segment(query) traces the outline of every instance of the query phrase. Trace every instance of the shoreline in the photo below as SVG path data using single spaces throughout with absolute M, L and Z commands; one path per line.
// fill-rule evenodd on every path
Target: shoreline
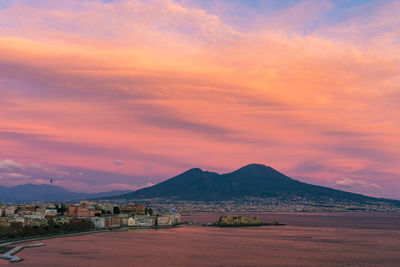
M 251 225 L 241 226 L 219 226 L 214 224 L 210 225 L 206 222 L 194 222 L 186 221 L 179 224 L 170 226 L 132 227 L 121 227 L 109 229 L 101 229 L 82 232 L 76 232 L 59 234 L 42 236 L 38 236 L 16 239 L 0 240 L 0 247 L 27 242 L 64 237 L 74 236 L 116 231 L 138 230 L 153 229 L 166 229 L 187 226 L 224 227 L 222 228 L 241 227 L 248 227 Z M 367 217 L 372 215 L 381 217 L 381 215 L 392 216 L 399 216 L 399 213 L 377 212 L 323 212 L 319 213 L 299 212 L 248 212 L 249 215 L 258 215 L 263 214 L 272 215 L 281 215 L 288 216 L 286 215 L 303 216 L 317 216 L 319 217 L 332 216 L 336 217 L 352 215 L 361 215 L 361 217 Z M 277 226 L 281 226 L 288 225 L 306 227 L 315 227 L 315 225 L 300 225 L 295 221 L 290 222 L 280 223 Z M 183 213 L 181 217 L 187 217 L 199 215 L 210 214 L 209 212 L 191 212 L 189 213 Z M 252 225 L 252 227 L 267 226 L 276 226 L 267 223 L 266 225 Z M 341 225 L 335 225 L 335 227 L 348 228 L 353 226 Z M 238 214 L 233 212 L 226 212 L 222 213 L 217 213 L 218 215 L 223 214 Z M 331 226 L 324 223 L 319 227 L 329 227 Z M 371 228 L 378 230 L 381 228 Z M 370 227 L 361 227 L 365 229 Z
M 119 231 L 117 232 L 132 230 L 138 230 L 159 229 L 168 229 L 172 228 L 181 227 L 185 225 L 183 224 L 178 224 L 176 225 L 169 226 L 145 227 L 121 227 L 109 229 L 102 229 L 82 232 L 68 233 L 51 235 L 47 236 L 42 236 L 30 237 L 22 239 L 12 240 L 4 240 L 6 241 L 0 243 L 0 247 L 16 244 L 35 241 L 50 239 L 64 237 L 92 234 L 106 232 Z
M 0 247 L 4 247 L 16 244 L 58 238 L 75 236 L 92 234 L 106 232 L 114 232 L 112 231 L 120 232 L 132 230 L 168 229 L 175 228 L 195 226 L 208 227 L 212 225 L 196 224 L 192 225 L 187 223 L 182 223 L 177 225 L 167 226 L 139 227 L 124 227 L 109 229 L 105 229 L 89 231 L 73 233 L 60 234 L 48 236 L 41 236 L 10 241 L 6 241 L 2 243 L 0 243 Z M 33 243 L 35 244 L 30 244 L 18 246 L 11 248 L 6 252 L 0 255 L 0 259 L 8 260 L 10 262 L 19 262 L 25 260 L 14 255 L 19 252 L 26 248 L 31 248 L 45 246 L 45 243 Z M 267 226 L 265 225 L 274 226 L 279 226 L 284 224 L 264 224 L 260 225 L 245 225 L 225 226 L 213 225 L 211 226 L 224 228 L 225 227 L 235 227 L 239 228 L 243 227 L 256 226 Z
M 98 230 L 81 232 L 71 233 L 60 234 L 45 236 L 39 236 L 26 238 L 22 239 L 12 240 L 4 240 L 6 241 L 0 243 L 0 247 L 5 246 L 7 246 L 20 243 L 35 241 L 43 240 L 47 239 L 51 239 L 60 237 L 64 237 L 81 235 L 94 234 L 92 233 L 108 232 L 113 230 L 103 229 L 105 230 Z
M 103 266 L 126 265 L 131 262 L 138 266 L 167 266 L 172 267 L 180 265 L 202 267 L 218 264 L 222 266 L 246 266 L 257 265 L 261 266 L 266 264 L 291 266 L 295 265 L 308 266 L 319 266 L 323 263 L 327 266 L 340 266 L 353 264 L 379 266 L 383 262 L 394 267 L 400 258 L 395 249 L 400 239 L 400 229 L 396 231 L 363 229 L 357 229 L 357 225 L 353 223 L 353 229 L 343 229 L 332 226 L 328 228 L 314 227 L 300 227 L 289 225 L 276 228 L 270 226 L 234 228 L 205 227 L 197 225 L 172 229 L 158 230 L 150 230 L 118 232 L 126 229 L 119 229 L 114 232 L 88 236 L 81 236 L 32 242 L 36 243 L 43 242 L 47 246 L 24 250 L 15 255 L 25 259 L 23 263 L 27 266 Z M 390 224 L 398 223 L 400 216 L 390 220 Z M 339 224 L 341 218 L 333 218 L 333 225 Z M 314 223 L 314 218 L 307 216 L 306 221 Z M 193 255 L 198 256 L 199 261 L 193 263 Z M 373 220 L 369 223 L 381 223 Z M 7 264 L 12 264 L 5 261 L 0 263 Z M 175 255 L 178 250 L 180 255 Z

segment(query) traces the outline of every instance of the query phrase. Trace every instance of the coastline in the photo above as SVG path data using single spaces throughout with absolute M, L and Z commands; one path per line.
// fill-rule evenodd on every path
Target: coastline
M 380 219 L 383 217 L 399 217 L 400 213 L 386 212 L 324 212 L 318 213 L 296 212 L 245 212 L 246 215 L 255 215 L 263 217 L 263 221 L 273 220 L 280 221 L 279 226 L 285 225 L 300 226 L 304 226 L 308 227 L 313 226 L 333 226 L 331 220 L 335 217 L 349 218 L 356 217 L 358 220 L 363 219 L 367 219 L 368 221 L 373 217 Z M 0 240 L 0 247 L 21 243 L 49 239 L 64 237 L 83 235 L 114 231 L 157 229 L 165 229 L 186 226 L 217 226 L 215 225 L 207 225 L 211 221 L 216 222 L 221 214 L 230 215 L 238 214 L 235 212 L 211 213 L 207 212 L 191 212 L 191 213 L 182 213 L 183 222 L 180 224 L 170 226 L 132 227 L 123 227 L 107 229 L 101 229 L 82 232 L 76 232 L 24 238 L 4 240 Z M 303 224 L 301 219 L 306 217 L 314 217 L 319 223 L 311 223 Z M 334 224 L 335 227 L 352 227 L 352 224 L 342 222 L 342 224 Z M 364 224 L 360 220 L 357 227 L 361 228 L 369 228 L 369 224 Z M 386 228 L 383 224 L 382 227 L 373 227 L 376 229 Z M 265 226 L 275 226 L 267 223 Z M 233 227 L 231 226 L 218 226 L 221 227 Z M 400 230 L 400 227 L 393 227 Z M 214 216 L 215 218 L 211 219 L 210 217 Z M 327 220 L 320 221 L 325 218 Z M 204 216 L 204 219 L 200 218 Z
M 304 266 L 319 266 L 324 263 L 329 266 L 337 266 L 350 265 L 356 260 L 364 265 L 377 266 L 384 261 L 395 267 L 400 259 L 394 248 L 398 248 L 399 244 L 400 227 L 395 225 L 400 219 L 400 215 L 387 218 L 376 216 L 368 216 L 368 222 L 355 225 L 354 221 L 359 216 L 336 216 L 332 217 L 320 216 L 300 216 L 296 214 L 288 214 L 294 219 L 302 219 L 302 223 L 285 220 L 286 226 L 280 227 L 206 227 L 201 223 L 193 224 L 185 223 L 176 229 L 161 231 L 127 231 L 131 228 L 120 228 L 109 230 L 105 233 L 88 237 L 78 237 L 79 233 L 73 233 L 77 236 L 64 239 L 50 239 L 42 242 L 47 246 L 43 248 L 33 249 L 20 252 L 27 266 L 77 266 L 104 266 L 123 265 L 127 262 L 134 262 L 139 266 L 177 266 L 184 261 L 188 267 L 194 255 L 199 255 L 199 251 L 204 255 L 198 263 L 191 266 L 212 266 L 216 260 L 224 266 L 261 266 L 262 262 L 284 263 L 288 266 L 300 263 Z M 310 247 L 317 250 L 316 256 L 310 260 L 309 253 Z M 246 257 L 238 256 L 246 247 Z M 86 256 L 80 260 L 70 255 Z M 209 221 L 215 217 L 209 215 L 204 221 Z M 376 258 L 376 249 L 383 255 Z M 154 257 L 154 251 L 158 251 L 157 257 Z M 385 245 L 376 247 L 376 243 Z M 344 256 L 338 259 L 338 253 Z M 8 260 L 3 262 L 8 265 Z M 159 265 L 161 261 L 165 265 Z
M 124 231 L 117 231 L 86 236 L 79 236 L 41 241 L 47 245 L 36 249 L 26 249 L 16 255 L 23 257 L 25 266 L 37 267 L 48 266 L 57 266 L 61 267 L 112 266 L 120 265 L 129 266 L 133 263 L 137 266 L 163 266 L 167 267 L 182 266 L 192 266 L 196 267 L 213 266 L 217 263 L 221 266 L 265 266 L 265 261 L 271 265 L 298 266 L 342 266 L 346 265 L 369 266 L 381 266 L 383 262 L 388 266 L 397 266 L 400 258 L 398 253 L 400 230 L 377 229 L 373 227 L 361 229 L 354 224 L 352 228 L 339 228 L 335 226 L 344 218 L 334 218 L 333 226 L 304 227 L 315 223 L 315 217 L 305 217 L 305 221 L 302 227 L 290 225 L 279 227 L 251 227 L 229 228 L 195 226 L 162 230 Z M 392 225 L 398 221 L 399 217 L 392 219 L 387 223 Z M 372 220 L 371 223 L 382 225 L 379 221 Z
M 102 230 L 98 230 L 81 232 L 71 233 L 60 234 L 45 236 L 41 236 L 25 238 L 21 239 L 11 240 L 4 240 L 6 241 L 0 243 L 0 247 L 5 246 L 22 243 L 41 240 L 57 238 L 62 237 L 75 236 L 80 235 L 84 235 L 97 233 L 104 232 L 113 231 L 111 230 L 106 229 Z
M 12 245 L 21 243 L 51 239 L 65 237 L 84 235 L 106 232 L 119 231 L 117 232 L 132 230 L 138 230 L 159 229 L 167 229 L 172 228 L 181 227 L 185 224 L 176 224 L 178 225 L 167 226 L 163 226 L 143 227 L 123 227 L 108 229 L 103 229 L 81 232 L 69 233 L 59 234 L 44 236 L 31 237 L 27 238 L 11 240 L 4 240 L 6 241 L 0 243 L 0 247 Z
M 283 225 L 294 227 L 301 227 L 305 231 L 314 227 L 323 227 L 329 229 L 343 229 L 344 232 L 355 228 L 360 231 L 366 231 L 393 230 L 395 231 L 400 230 L 400 226 L 392 222 L 400 220 L 400 214 L 396 213 L 356 213 L 297 213 L 249 213 L 258 215 L 263 221 L 270 220 L 268 221 L 276 220 L 280 222 L 279 225 Z M 207 225 L 208 222 L 215 221 L 221 214 L 219 213 L 190 213 L 183 215 L 183 223 L 170 226 L 146 227 L 123 227 L 108 229 L 103 229 L 88 231 L 52 235 L 10 240 L 5 240 L 0 243 L 0 247 L 4 247 L 20 243 L 25 243 L 43 240 L 92 234 L 106 232 L 122 232 L 131 230 L 165 229 L 183 227 L 200 226 L 206 228 L 246 228 L 259 227 L 255 226 L 250 227 L 246 226 L 225 226 Z M 354 219 L 358 220 L 357 227 L 354 226 Z M 270 225 L 271 229 L 276 229 L 274 224 Z

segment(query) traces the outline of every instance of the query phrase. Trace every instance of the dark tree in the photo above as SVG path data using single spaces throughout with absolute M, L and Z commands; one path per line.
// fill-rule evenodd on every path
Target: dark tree
M 113 209 L 113 213 L 116 214 L 120 214 L 121 212 L 120 213 L 120 208 L 117 206 L 116 205 Z

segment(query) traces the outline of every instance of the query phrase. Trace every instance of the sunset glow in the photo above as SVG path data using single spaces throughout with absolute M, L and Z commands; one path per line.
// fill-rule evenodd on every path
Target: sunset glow
M 276 1 L 268 0 L 203 1 L 181 0 L 72 0 L 68 1 L 24 0 L 1 0 L 0 9 L 0 184 L 8 186 L 29 183 L 46 183 L 53 177 L 56 184 L 75 191 L 95 192 L 116 189 L 135 189 L 154 184 L 194 167 L 217 172 L 230 172 L 250 162 L 266 164 L 297 180 L 375 196 L 400 199 L 400 1 L 357 0 L 353 1 L 335 0 Z

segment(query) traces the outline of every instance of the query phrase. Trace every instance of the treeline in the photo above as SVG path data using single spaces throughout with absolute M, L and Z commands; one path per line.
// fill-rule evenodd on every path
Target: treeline
M 93 223 L 89 221 L 74 221 L 69 223 L 61 224 L 55 224 L 51 220 L 47 226 L 26 226 L 22 227 L 19 223 L 13 223 L 7 228 L 0 230 L 0 239 L 9 239 L 31 237 L 58 234 L 77 232 L 81 232 L 90 230 L 94 229 Z

